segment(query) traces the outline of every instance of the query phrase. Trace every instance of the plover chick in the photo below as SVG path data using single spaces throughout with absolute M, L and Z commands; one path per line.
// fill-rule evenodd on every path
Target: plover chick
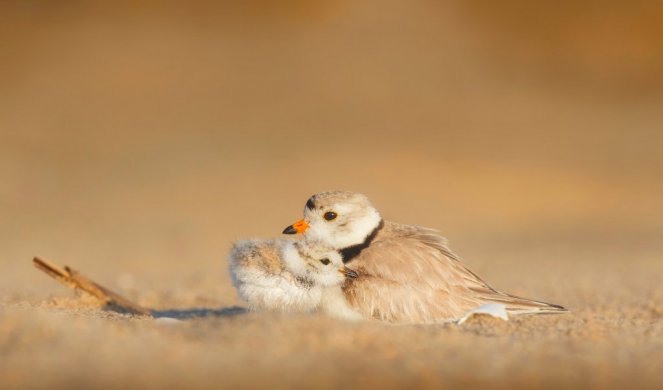
M 271 239 L 273 240 L 242 240 L 234 244 L 230 252 L 229 261 L 231 277 L 240 297 L 247 302 L 251 310 L 266 310 L 286 312 L 304 312 L 311 311 L 319 307 L 323 297 L 331 294 L 325 291 L 333 287 L 340 292 L 340 284 L 348 277 L 356 274 L 345 266 L 339 253 L 320 243 L 301 240 Z
M 287 312 L 298 312 L 314 310 L 319 304 L 321 293 L 320 289 L 312 289 L 313 284 L 309 281 L 298 277 L 286 269 L 283 259 L 284 250 L 294 245 L 293 240 L 275 239 L 266 240 L 254 239 L 237 241 L 230 250 L 229 259 L 229 268 L 233 283 L 241 299 L 247 302 L 249 309 L 254 310 L 271 310 Z
M 306 239 L 316 241 L 335 249 L 341 254 L 344 263 L 356 271 L 358 277 L 349 279 L 341 287 L 348 306 L 366 318 L 372 318 L 395 323 L 437 323 L 457 320 L 476 307 L 489 303 L 504 304 L 509 315 L 567 312 L 562 306 L 519 297 L 498 291 L 465 266 L 449 248 L 446 239 L 434 230 L 417 226 L 406 225 L 384 220 L 365 195 L 346 191 L 334 191 L 313 195 L 306 203 L 304 210 L 304 219 L 286 228 L 283 233 L 288 234 L 303 233 Z
M 321 289 L 319 309 L 330 316 L 348 320 L 360 320 L 364 317 L 358 312 L 349 306 L 342 288 L 348 281 L 358 277 L 357 273 L 345 265 L 339 252 L 319 242 L 299 241 L 293 245 L 285 247 L 283 257 L 286 269 L 298 277 L 309 281 L 313 284 L 312 289 Z

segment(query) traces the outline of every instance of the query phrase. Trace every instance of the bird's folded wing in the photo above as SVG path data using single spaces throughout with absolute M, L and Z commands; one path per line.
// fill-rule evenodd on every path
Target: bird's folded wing
M 349 281 L 346 288 L 349 301 L 358 310 L 367 316 L 393 322 L 406 322 L 427 323 L 448 321 L 459 318 L 468 311 L 482 303 L 481 299 L 475 296 L 471 288 L 492 291 L 484 282 L 460 263 L 455 257 L 448 256 L 440 249 L 412 237 L 399 237 L 398 239 L 376 242 L 348 265 L 359 273 L 360 277 L 355 281 Z
M 363 252 L 360 257 L 348 264 L 350 268 L 355 269 L 361 273 L 398 282 L 430 289 L 453 290 L 459 288 L 480 290 L 495 291 L 478 276 L 466 267 L 446 246 L 442 238 L 438 241 L 433 241 L 432 236 L 427 236 L 426 241 L 415 235 L 399 237 L 393 239 L 376 242 Z
M 433 319 L 438 323 L 440 318 L 457 319 L 470 310 L 482 304 L 493 302 L 502 303 L 513 314 L 540 312 L 561 312 L 566 310 L 560 306 L 513 296 L 497 291 L 463 264 L 453 252 L 447 247 L 445 239 L 432 230 L 414 227 L 409 227 L 388 239 L 378 241 L 362 252 L 361 256 L 349 263 L 349 267 L 358 271 L 361 277 L 354 284 L 350 281 L 348 291 L 352 293 L 355 304 L 364 314 L 374 317 L 388 317 L 397 322 L 409 322 L 408 318 L 422 318 L 429 322 Z

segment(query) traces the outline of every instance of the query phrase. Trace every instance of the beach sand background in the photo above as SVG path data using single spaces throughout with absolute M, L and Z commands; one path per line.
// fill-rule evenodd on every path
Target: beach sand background
M 663 7 L 647 1 L 562 2 L 488 1 L 253 1 L 231 2 L 4 2 L 0 5 L 0 356 L 0 388 L 143 387 L 420 387 L 661 388 L 663 384 L 663 179 Z M 569 306 L 568 315 L 515 318 L 507 323 L 483 318 L 461 326 L 395 326 L 335 321 L 319 315 L 228 314 L 222 309 L 241 305 L 228 277 L 226 255 L 231 243 L 239 238 L 276 236 L 299 217 L 309 195 L 332 188 L 365 192 L 387 219 L 440 229 L 467 264 L 499 290 Z M 206 316 L 168 323 L 102 311 L 31 267 L 35 255 L 68 265 L 142 304 L 181 317 L 207 309 Z

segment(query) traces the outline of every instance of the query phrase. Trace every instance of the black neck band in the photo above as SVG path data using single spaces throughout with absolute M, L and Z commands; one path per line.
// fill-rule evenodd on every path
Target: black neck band
M 376 228 L 366 237 L 362 243 L 350 246 L 339 250 L 343 260 L 343 263 L 347 263 L 359 255 L 361 251 L 368 247 L 375 238 L 384 225 L 384 221 L 380 219 L 380 222 Z

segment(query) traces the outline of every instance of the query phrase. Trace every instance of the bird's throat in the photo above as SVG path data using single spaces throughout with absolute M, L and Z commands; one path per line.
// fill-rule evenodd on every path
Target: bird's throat
M 369 235 L 367 235 L 363 242 L 339 250 L 343 260 L 343 263 L 347 263 L 356 257 L 365 249 L 370 245 L 384 225 L 384 221 L 381 219 L 378 225 Z

